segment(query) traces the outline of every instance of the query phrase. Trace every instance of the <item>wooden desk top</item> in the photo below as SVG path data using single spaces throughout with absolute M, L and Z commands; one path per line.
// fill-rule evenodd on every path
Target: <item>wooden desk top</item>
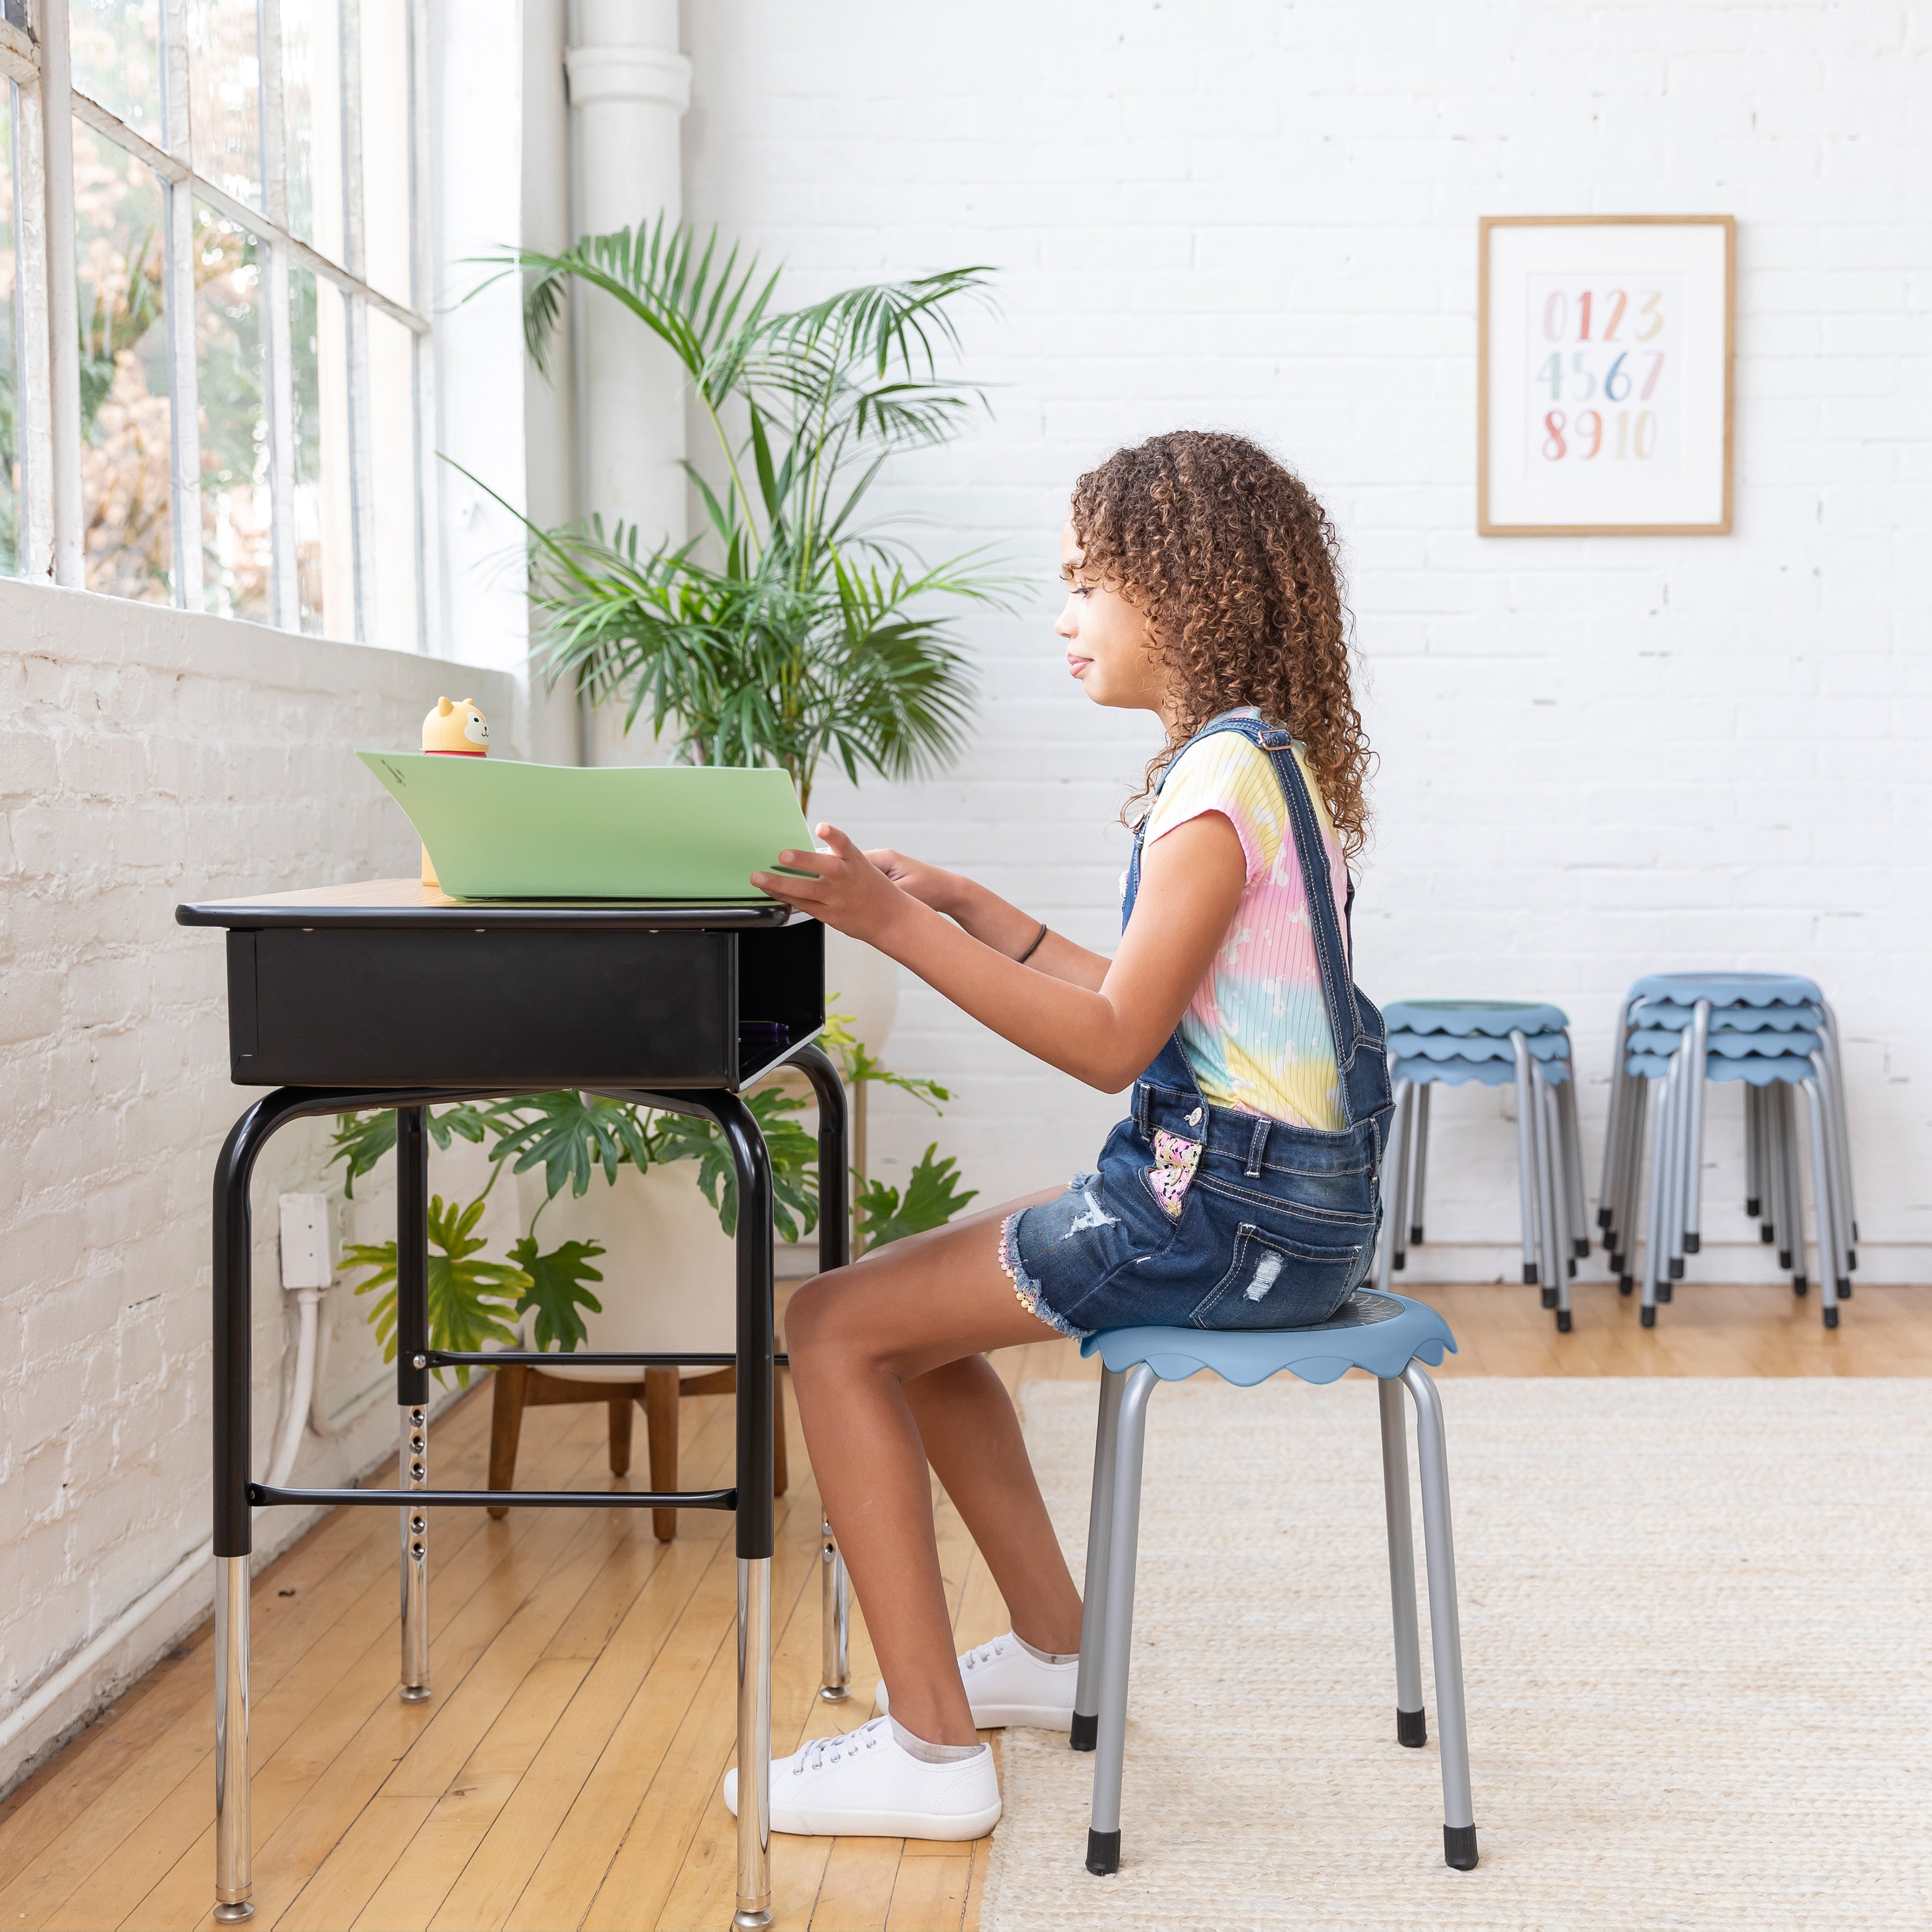
M 734 903 L 585 900 L 460 901 L 408 878 L 357 882 L 176 907 L 176 919 L 181 926 L 236 928 L 412 928 L 473 930 L 578 930 L 667 931 L 772 929 L 805 921 L 807 916 L 769 898 Z

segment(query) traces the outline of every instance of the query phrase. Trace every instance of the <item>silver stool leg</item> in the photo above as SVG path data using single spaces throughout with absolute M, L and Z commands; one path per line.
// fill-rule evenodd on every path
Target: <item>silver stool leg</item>
M 1102 1650 L 1113 1520 L 1115 1459 L 1120 1402 L 1129 1372 L 1108 1370 L 1103 1367 L 1097 1414 L 1095 1454 L 1084 1578 L 1080 1653 L 1070 1748 L 1090 1752 L 1096 1745 Z
M 1377 1255 L 1377 1282 L 1382 1292 L 1391 1292 L 1392 1270 L 1398 1264 L 1401 1222 L 1406 1196 L 1404 1156 L 1408 1143 L 1408 1123 L 1417 1090 L 1412 1082 L 1396 1082 L 1394 1090 L 1395 1114 L 1382 1176 L 1382 1222 Z
M 1516 1115 L 1523 1282 L 1537 1286 L 1540 1279 L 1537 1253 L 1538 1219 L 1534 1118 L 1535 1103 L 1526 1037 L 1520 1030 L 1509 1035 L 1515 1053 Z
M 1761 1239 L 1764 1197 L 1762 1134 L 1759 1100 L 1760 1089 L 1750 1082 L 1742 1084 L 1746 1174 L 1745 1212 L 1748 1218 L 1760 1220 Z
M 1838 1289 L 1838 1237 L 1826 1119 L 1826 1104 L 1817 1076 L 1801 1082 L 1807 1103 L 1816 1219 L 1816 1239 L 1824 1326 L 1834 1329 L 1840 1324 Z
M 1654 1083 L 1663 1089 L 1650 1110 L 1654 1117 L 1650 1150 L 1648 1196 L 1646 1205 L 1645 1252 L 1643 1256 L 1641 1322 L 1646 1328 L 1655 1325 L 1659 1279 L 1661 1275 L 1670 1123 L 1674 1090 L 1674 1071 Z
M 401 1647 L 400 1696 L 403 1701 L 422 1702 L 430 1698 L 429 1619 L 427 1597 L 427 1514 L 423 1506 L 411 1504 L 399 1509 L 401 1548 Z M 427 1406 L 412 1404 L 400 1408 L 401 1487 L 409 1490 L 428 1488 Z
M 1836 1128 L 1836 1138 L 1843 1162 L 1843 1172 L 1840 1178 L 1846 1237 L 1855 1251 L 1858 1234 L 1850 1154 L 1849 1125 L 1841 1037 L 1834 1011 L 1828 1000 L 1821 1004 L 1824 1023 L 1821 1034 L 1826 1042 L 1828 1060 L 1832 1072 L 1831 1095 Z
M 818 1695 L 823 1701 L 836 1703 L 848 1700 L 850 1694 L 849 1655 L 850 1615 L 850 1579 L 828 1519 L 821 1518 L 821 1684 Z
M 1711 1002 L 1700 1000 L 1694 1009 L 1688 1100 L 1684 1184 L 1686 1197 L 1683 1246 L 1686 1254 L 1697 1254 L 1701 1244 L 1702 1148 Z
M 1588 1207 L 1584 1190 L 1580 1129 L 1576 1094 L 1578 1078 L 1574 1054 L 1568 1064 L 1570 1077 L 1555 1088 L 1563 1158 L 1563 1173 L 1569 1202 L 1572 1255 L 1577 1260 L 1587 1259 L 1590 1252 Z
M 1672 1057 L 1667 1169 L 1666 1177 L 1666 1219 L 1664 1239 L 1667 1267 L 1659 1298 L 1667 1302 L 1671 1298 L 1674 1282 L 1683 1276 L 1684 1262 L 1683 1242 L 1686 1196 L 1684 1168 L 1690 1086 L 1693 1083 L 1687 1044 L 1691 1036 L 1688 1029 L 1679 1035 L 1680 1046 Z
M 1394 1378 L 1378 1382 L 1396 1678 L 1396 1738 L 1400 1745 L 1419 1748 L 1426 1743 L 1427 1729 L 1421 1677 L 1405 1424 L 1401 1388 Z
M 1540 1064 L 1533 1063 L 1533 1083 L 1538 1097 L 1540 1204 L 1546 1233 L 1544 1250 L 1549 1283 L 1544 1294 L 1554 1304 L 1557 1331 L 1568 1334 L 1572 1328 L 1570 1280 L 1574 1265 L 1569 1238 L 1568 1190 L 1561 1168 L 1560 1136 L 1555 1090 L 1544 1076 Z
M 214 1634 L 216 1676 L 215 1724 L 216 1900 L 213 1917 L 221 1924 L 238 1924 L 252 1918 L 249 1697 L 250 1558 L 244 1556 L 215 1559 Z
M 1478 1857 L 1472 1805 L 1451 1519 L 1446 1466 L 1446 1441 L 1438 1392 L 1422 1365 L 1412 1359 L 1402 1375 L 1415 1402 L 1440 1748 L 1444 1792 L 1445 1862 L 1458 1870 L 1474 1869 Z
M 1620 1124 L 1619 1178 L 1609 1258 L 1617 1275 L 1619 1294 L 1630 1294 L 1634 1288 L 1638 1238 L 1637 1218 L 1642 1193 L 1642 1160 L 1646 1119 L 1650 1112 L 1651 1084 L 1647 1079 L 1634 1078 Z
M 1772 1090 L 1777 1095 L 1777 1112 L 1784 1174 L 1783 1201 L 1786 1216 L 1778 1234 L 1780 1265 L 1791 1270 L 1794 1293 L 1802 1295 L 1808 1290 L 1803 1217 L 1803 1192 L 1798 1154 L 1796 1099 L 1790 1083 L 1780 1082 Z
M 1433 1083 L 1420 1083 L 1415 1089 L 1413 1114 L 1413 1169 L 1408 1191 L 1408 1241 L 1411 1246 L 1421 1246 L 1424 1238 L 1424 1204 L 1430 1101 Z
M 1086 1864 L 1088 1871 L 1102 1876 L 1118 1872 L 1120 1859 L 1120 1815 L 1146 1408 L 1158 1378 L 1144 1363 L 1129 1372 L 1118 1409 L 1107 1589 L 1100 1654 L 1095 1774 Z
M 1820 1029 L 1821 1050 L 1810 1057 L 1820 1082 L 1835 1211 L 1838 1264 L 1837 1288 L 1840 1300 L 1849 1298 L 1852 1288 L 1849 1277 L 1856 1267 L 1856 1244 L 1850 1189 L 1849 1147 L 1844 1136 L 1841 1076 L 1834 1042 L 1828 1027 Z

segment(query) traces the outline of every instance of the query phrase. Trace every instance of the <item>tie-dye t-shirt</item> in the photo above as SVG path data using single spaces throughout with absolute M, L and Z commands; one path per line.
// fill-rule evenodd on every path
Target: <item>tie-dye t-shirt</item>
M 1171 767 L 1146 824 L 1147 844 L 1203 812 L 1220 812 L 1233 824 L 1246 857 L 1246 882 L 1226 938 L 1180 1022 L 1181 1039 L 1204 1095 L 1211 1102 L 1330 1131 L 1343 1127 L 1336 1052 L 1324 999 L 1304 880 L 1286 806 L 1269 756 L 1238 733 L 1222 732 L 1194 742 Z M 1345 922 L 1347 880 L 1344 855 L 1300 745 L 1294 748 L 1320 825 L 1338 923 Z

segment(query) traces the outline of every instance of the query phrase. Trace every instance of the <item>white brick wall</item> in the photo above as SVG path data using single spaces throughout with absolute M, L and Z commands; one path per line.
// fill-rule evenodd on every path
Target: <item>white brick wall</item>
M 208 1536 L 209 1192 L 215 1150 L 254 1092 L 229 1084 L 221 937 L 176 926 L 174 907 L 188 898 L 414 871 L 418 852 L 404 820 L 352 755 L 357 746 L 410 744 L 438 694 L 469 694 L 506 724 L 515 717 L 516 685 L 508 675 L 0 580 L 0 1717 Z M 254 1373 L 256 1466 L 266 1469 L 292 1350 L 293 1316 L 278 1283 L 275 1196 L 321 1186 L 324 1125 L 303 1123 L 272 1143 L 256 1179 Z M 0 1759 L 1 1790 L 117 1680 L 140 1670 L 208 1611 L 206 1577 Z M 325 1398 L 337 1408 L 384 1373 L 360 1303 L 340 1286 L 324 1306 L 333 1342 Z M 342 1441 L 304 1443 L 299 1476 L 337 1483 L 368 1466 L 394 1442 L 394 1405 L 381 1401 Z M 350 1210 L 348 1238 L 386 1239 L 386 1188 Z M 268 1512 L 257 1522 L 257 1550 L 278 1547 L 305 1525 L 292 1512 Z
M 1894 5 L 1637 5 L 1552 0 L 1539 8 L 1094 0 L 946 9 L 741 0 L 685 11 L 696 81 L 686 130 L 686 209 L 787 261 L 801 296 L 864 278 L 974 261 L 998 265 L 1003 316 L 971 326 L 970 367 L 996 383 L 994 421 L 942 454 L 900 466 L 897 499 L 926 516 L 930 545 L 1002 542 L 1040 587 L 1024 617 L 970 626 L 984 684 L 980 743 L 940 783 L 821 794 L 852 830 L 969 869 L 1090 944 L 1108 944 L 1124 837 L 1108 823 L 1150 741 L 1137 723 L 1093 712 L 1065 679 L 1049 627 L 1057 532 L 1073 476 L 1120 442 L 1181 424 L 1253 433 L 1301 469 L 1347 538 L 1378 778 L 1378 830 L 1358 902 L 1361 978 L 1373 994 L 1523 994 L 1564 1004 L 1579 1041 L 1592 1181 L 1616 1000 L 1640 971 L 1694 964 L 1796 968 L 1824 982 L 1846 1027 L 1865 1268 L 1874 1278 L 1932 1280 L 1925 781 L 1932 473 L 1932 158 L 1924 9 Z M 1490 212 L 1733 212 L 1739 220 L 1736 533 L 1727 539 L 1484 540 L 1473 534 L 1476 220 Z M 909 988 L 892 1057 L 956 1081 L 962 1099 L 944 1124 L 890 1108 L 880 1140 L 902 1158 L 937 1131 L 990 1202 L 1053 1180 L 1094 1148 L 1114 1110 Z M 1514 1136 L 1495 1100 L 1464 1090 L 1438 1105 L 1432 1233 L 1424 1268 L 1462 1278 L 1514 1267 Z M 1705 1278 L 1762 1270 L 1741 1214 L 1736 1100 L 1713 1104 Z

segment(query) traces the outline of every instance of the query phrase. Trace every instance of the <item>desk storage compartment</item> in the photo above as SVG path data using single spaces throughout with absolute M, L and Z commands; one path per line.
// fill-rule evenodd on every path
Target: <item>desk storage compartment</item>
M 529 931 L 364 928 L 235 930 L 229 934 L 232 1078 L 250 1085 L 472 1086 L 502 1091 L 572 1086 L 736 1087 L 740 1073 L 737 946 L 788 940 L 792 932 Z M 788 1024 L 822 1010 L 822 940 L 814 924 L 809 944 L 762 955 L 757 978 L 759 1018 Z M 795 992 L 785 986 L 794 960 L 818 973 Z
M 736 935 L 738 967 L 739 1080 L 746 1084 L 790 1048 L 813 1036 L 825 1023 L 824 928 L 815 921 L 801 921 L 782 928 L 746 931 Z

